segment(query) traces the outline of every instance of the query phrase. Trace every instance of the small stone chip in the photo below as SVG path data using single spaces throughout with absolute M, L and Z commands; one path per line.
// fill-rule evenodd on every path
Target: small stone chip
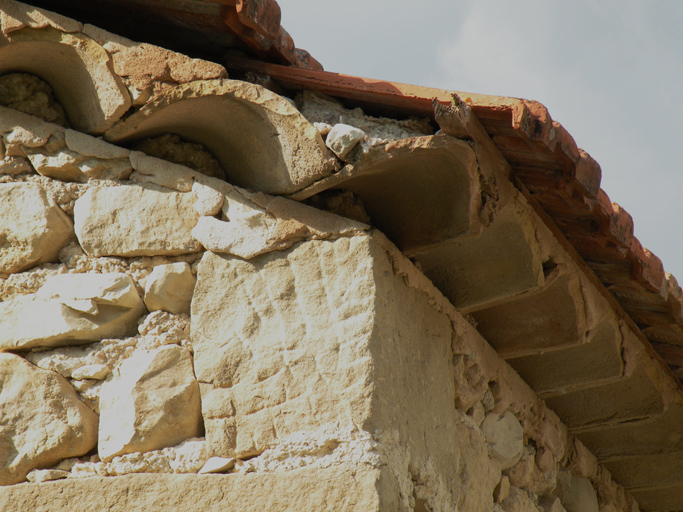
M 39 483 L 67 478 L 69 472 L 64 470 L 48 469 L 43 470 L 35 469 L 28 473 L 27 477 L 26 477 L 29 482 L 35 483 Z
M 228 471 L 234 467 L 235 463 L 235 458 L 214 457 L 210 457 L 198 472 L 200 474 L 223 473 Z
M 366 135 L 364 131 L 349 125 L 341 123 L 334 125 L 327 135 L 326 142 L 327 147 L 335 153 L 340 159 L 344 159 L 347 155 Z

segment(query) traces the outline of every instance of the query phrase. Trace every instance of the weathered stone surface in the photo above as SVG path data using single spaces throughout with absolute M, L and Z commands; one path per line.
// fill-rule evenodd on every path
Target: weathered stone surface
M 51 469 L 44 470 L 34 469 L 28 474 L 26 478 L 29 482 L 36 483 L 40 483 L 50 481 L 59 480 L 68 477 L 69 473 L 68 471 Z
M 192 186 L 192 191 L 197 198 L 195 204 L 195 208 L 199 215 L 206 216 L 212 216 L 216 215 L 220 212 L 224 202 L 224 195 L 219 191 L 203 183 L 195 182 Z
M 28 157 L 36 171 L 40 174 L 64 181 L 86 182 L 90 179 L 110 179 L 119 180 L 126 179 L 133 170 L 128 155 L 128 150 L 114 146 L 94 137 L 72 130 L 59 131 L 55 130 L 46 146 L 30 147 L 22 148 Z
M 487 441 L 491 447 L 495 458 L 500 464 L 502 470 L 507 469 L 515 465 L 520 458 L 524 448 L 524 430 L 520 423 L 510 411 L 507 411 L 502 415 L 491 413 L 486 417 L 481 427 Z
M 211 455 L 227 457 L 257 452 L 267 447 L 276 437 L 334 422 L 341 422 L 341 427 L 348 426 L 354 417 L 358 423 L 367 413 L 369 389 L 364 384 L 370 361 L 367 344 L 373 309 L 372 263 L 364 237 L 340 238 L 334 242 L 315 241 L 297 245 L 287 251 L 266 254 L 247 261 L 234 257 L 205 253 L 199 266 L 192 306 L 192 336 L 195 352 L 195 370 L 202 387 L 202 409 Z M 339 267 L 343 261 L 354 261 L 352 277 L 348 265 Z
M 61 248 L 67 245 L 74 235 L 72 222 L 64 212 L 48 198 L 44 190 L 40 185 L 31 183 L 2 183 L 0 187 L 0 273 L 15 273 L 45 262 L 55 261 Z
M 103 385 L 100 394 L 100 425 L 98 445 L 98 452 L 101 459 L 107 462 L 117 455 L 135 452 L 144 452 L 175 445 L 188 438 L 199 436 L 201 426 L 199 387 L 193 373 L 191 356 L 189 350 L 170 344 L 151 351 L 140 351 L 124 361 Z
M 129 89 L 135 97 L 148 98 L 152 94 L 177 83 L 185 83 L 197 80 L 220 78 L 227 78 L 227 73 L 224 67 L 214 62 L 190 58 L 182 54 L 156 46 L 145 43 L 138 43 L 106 31 L 92 25 L 84 25 L 83 33 L 102 45 L 112 57 L 115 72 L 126 80 L 129 85 Z
M 76 344 L 129 334 L 135 331 L 137 320 L 145 309 L 131 278 L 125 274 L 111 273 L 107 274 L 62 274 L 49 277 L 38 292 L 0 303 L 0 322 L 4 326 L 0 333 L 0 350 L 12 350 Z
M 71 372 L 71 378 L 75 380 L 82 380 L 86 379 L 93 380 L 103 380 L 111 373 L 111 369 L 107 366 L 102 364 L 95 364 L 91 365 L 86 365 L 78 368 Z
M 218 160 L 226 171 L 228 181 L 238 186 L 275 194 L 292 193 L 331 173 L 334 169 L 334 163 L 318 131 L 285 99 L 255 84 L 225 79 L 221 80 L 199 80 L 172 88 L 159 93 L 137 112 L 108 131 L 105 139 L 118 143 L 173 132 L 185 139 L 203 144 Z
M 326 140 L 327 147 L 333 151 L 340 159 L 344 159 L 349 152 L 365 137 L 366 133 L 355 127 L 340 123 L 334 125 L 328 134 Z
M 559 498 L 550 496 L 548 496 L 541 500 L 539 504 L 544 512 L 567 512 L 563 506 Z
M 64 480 L 42 484 L 29 484 L 0 488 L 0 509 L 10 511 L 53 512 L 58 509 L 73 512 L 91 512 L 95 510 L 107 510 L 111 512 L 149 512 L 164 507 L 175 512 L 213 512 L 218 509 L 226 512 L 253 511 L 284 512 L 295 510 L 324 510 L 332 512 L 377 512 L 392 509 L 391 503 L 381 504 L 391 499 L 380 496 L 379 488 L 385 471 L 354 466 L 344 465 L 323 469 L 304 468 L 286 472 L 239 475 L 163 475 L 143 474 L 109 478 L 96 477 Z
M 5 107 L 11 108 L 40 118 L 48 122 L 57 124 L 61 126 L 68 126 L 65 112 L 54 96 L 54 92 L 48 83 L 34 75 L 23 73 L 10 73 L 0 77 L 0 104 Z
M 380 244 L 371 236 L 360 234 L 353 237 L 302 242 L 289 249 L 257 256 L 249 261 L 206 252 L 198 269 L 198 281 L 192 305 L 192 334 L 195 350 L 195 367 L 202 391 L 202 406 L 210 454 L 220 456 L 253 455 L 280 445 L 282 438 L 298 432 L 321 442 L 299 443 L 297 450 L 285 450 L 269 459 L 276 469 L 290 464 L 315 463 L 322 448 L 324 455 L 348 444 L 334 437 L 323 443 L 315 434 L 326 424 L 338 429 L 364 429 L 375 434 L 373 440 L 395 477 L 401 506 L 408 509 L 412 493 L 434 510 L 471 509 L 491 503 L 493 489 L 500 479 L 500 465 L 489 460 L 487 445 L 477 426 L 453 407 L 455 393 L 452 360 L 453 327 L 449 318 L 430 305 L 426 295 L 410 285 Z M 340 449 L 355 459 L 365 451 Z M 253 459 L 254 469 L 270 466 L 258 462 L 265 454 Z M 406 372 L 416 377 L 404 379 Z
M 565 470 L 558 473 L 558 485 L 554 492 L 560 499 L 567 512 L 599 512 L 600 509 L 596 492 L 588 478 L 583 478 L 577 477 Z
M 224 221 L 209 217 L 201 217 L 192 232 L 193 236 L 212 252 L 230 254 L 246 259 L 271 251 L 285 249 L 297 242 L 307 239 L 329 238 L 361 231 L 367 229 L 367 225 L 312 208 L 297 202 L 278 197 L 250 193 L 240 189 L 235 188 L 226 195 L 222 208 Z
M 500 508 L 506 512 L 538 512 L 539 510 L 531 497 L 521 489 L 515 487 L 511 487 L 508 497 L 500 503 Z
M 146 278 L 144 302 L 149 311 L 163 310 L 176 314 L 184 313 L 189 314 L 191 301 L 196 279 L 192 273 L 190 265 L 184 262 L 156 266 L 150 275 Z
M 0 48 L 0 72 L 19 69 L 25 72 L 34 74 L 42 78 L 52 85 L 66 112 L 72 126 L 80 131 L 91 133 L 101 133 L 107 129 L 127 111 L 131 105 L 131 99 L 124 83 L 112 70 L 111 58 L 104 48 L 88 37 L 78 32 L 68 33 L 54 27 L 53 23 L 44 23 L 40 29 L 29 26 L 11 31 L 8 35 L 9 44 Z
M 84 455 L 96 445 L 98 417 L 79 400 L 74 390 L 65 379 L 56 373 L 37 368 L 18 356 L 12 354 L 0 353 L 0 425 L 0 486 L 22 482 L 31 470 L 40 467 L 48 467 L 64 458 Z
M 83 249 L 89 256 L 104 256 L 109 255 L 128 256 L 155 255 L 175 255 L 200 251 L 201 246 L 192 236 L 191 231 L 199 217 L 194 208 L 195 197 L 191 194 L 180 193 L 150 184 L 111 187 L 93 187 L 77 200 L 74 209 L 76 234 Z

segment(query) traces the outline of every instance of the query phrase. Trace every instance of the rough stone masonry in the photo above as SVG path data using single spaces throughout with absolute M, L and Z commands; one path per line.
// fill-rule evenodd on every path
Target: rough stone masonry
M 605 354 L 600 383 L 635 379 L 644 390 L 660 377 L 629 332 L 487 155 L 484 147 L 435 132 L 428 121 L 375 118 L 310 93 L 287 99 L 254 84 L 229 79 L 221 66 L 127 39 L 19 2 L 1 0 L 0 63 L 0 355 L 0 509 L 47 511 L 239 510 L 636 512 L 639 506 L 546 404 L 554 399 L 560 411 L 569 398 L 552 392 L 545 403 L 500 355 L 515 361 L 527 380 L 546 382 L 535 355 L 542 354 L 574 395 L 594 376 L 559 367 L 552 354 L 581 346 Z M 550 335 L 540 307 L 537 344 L 529 348 L 515 318 L 536 300 L 562 310 L 570 335 Z M 488 275 L 507 260 L 526 268 L 512 279 Z M 517 332 L 517 342 L 492 348 L 501 330 Z M 483 201 L 483 185 L 495 188 L 496 203 Z M 587 423 L 603 424 L 599 412 L 586 409 Z M 421 196 L 432 179 L 442 191 Z M 17 62 L 28 62 L 21 73 L 10 72 Z M 491 244 L 504 242 L 505 259 Z M 433 169 L 431 178 L 415 170 Z

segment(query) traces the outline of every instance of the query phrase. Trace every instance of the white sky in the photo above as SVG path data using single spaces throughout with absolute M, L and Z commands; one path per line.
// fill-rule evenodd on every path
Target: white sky
M 603 190 L 634 217 L 636 235 L 642 244 L 660 257 L 666 269 L 683 281 L 683 223 L 680 218 L 683 190 L 683 16 L 683 2 L 674 0 L 366 0 L 278 0 L 283 12 L 282 23 L 299 47 L 308 50 L 328 71 L 468 92 L 519 97 L 540 101 L 549 109 L 551 116 L 569 131 L 579 145 L 601 164 Z

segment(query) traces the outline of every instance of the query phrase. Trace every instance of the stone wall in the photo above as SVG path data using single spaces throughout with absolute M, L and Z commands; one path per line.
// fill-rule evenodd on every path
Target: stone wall
M 134 42 L 19 3 L 5 0 L 2 5 L 1 72 L 29 54 L 35 57 L 23 72 L 49 82 L 70 126 L 13 103 L 0 108 L 3 159 L 0 163 L 0 476 L 0 509 L 15 510 L 225 510 L 355 510 L 555 512 L 638 511 L 634 500 L 484 338 L 498 339 L 497 330 L 514 330 L 517 303 L 505 298 L 537 286 L 526 301 L 543 292 L 549 304 L 577 313 L 566 321 L 590 332 L 603 323 L 622 328 L 523 202 L 476 145 L 432 132 L 428 122 L 371 118 L 305 92 L 295 102 L 248 83 L 229 80 L 220 66 Z M 510 256 L 529 258 L 528 273 L 491 290 L 476 263 L 497 266 L 484 248 L 505 231 Z M 425 163 L 434 169 L 434 183 L 447 182 L 456 197 L 420 198 L 411 172 Z M 444 249 L 435 242 L 472 239 L 476 245 L 449 244 L 469 266 L 459 273 L 437 273 Z M 508 344 L 495 347 L 510 360 L 531 355 Z M 400 182 L 386 190 L 376 182 L 388 173 Z M 42 81 L 13 76 L 16 83 L 33 83 L 49 97 Z M 567 309 L 561 300 L 567 293 L 581 306 Z M 634 376 L 642 358 L 632 356 L 628 370 Z M 638 352 L 619 336 L 618 351 Z M 43 53 L 75 72 L 61 73 Z M 526 379 L 543 380 L 532 364 Z M 309 204 L 271 194 L 293 194 Z M 187 158 L 172 158 L 180 145 Z M 580 381 L 564 385 L 580 391 Z

